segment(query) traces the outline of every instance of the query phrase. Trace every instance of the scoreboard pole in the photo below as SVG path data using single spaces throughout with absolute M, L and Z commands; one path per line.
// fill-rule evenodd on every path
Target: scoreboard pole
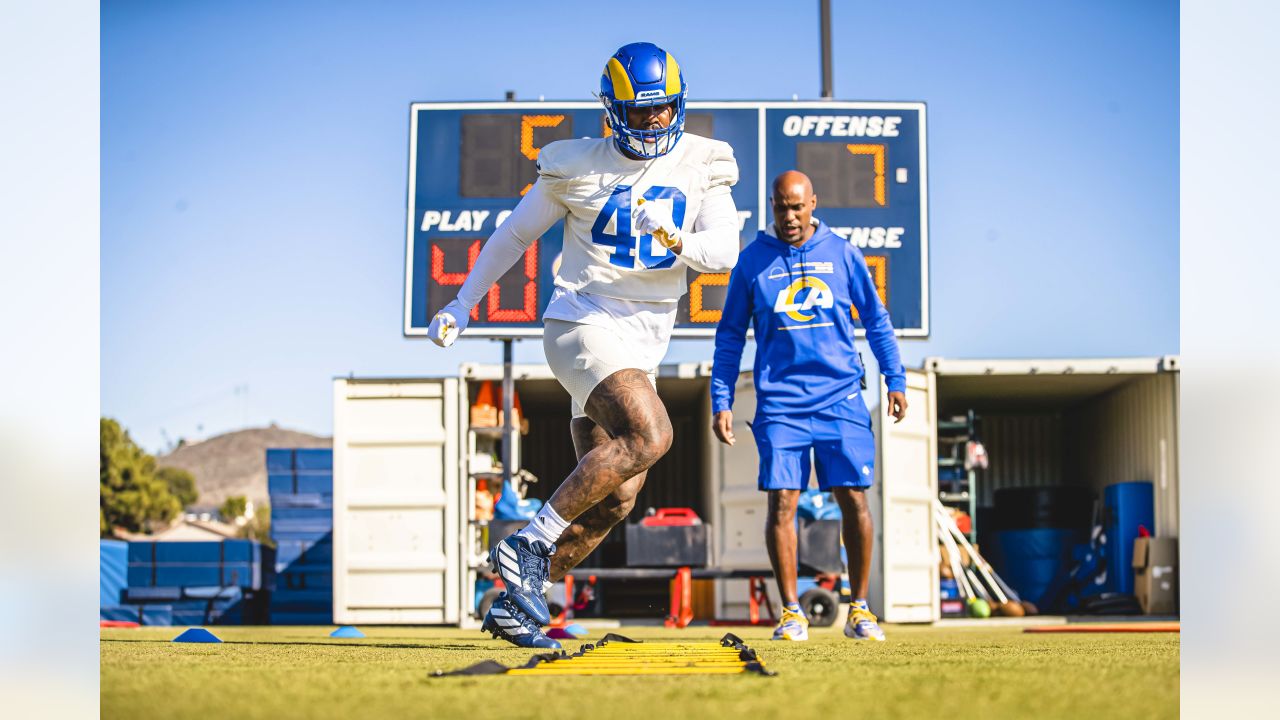
M 513 416 L 514 400 L 513 353 L 514 338 L 505 336 L 502 340 L 503 346 L 503 378 L 502 382 L 503 402 L 503 426 L 502 491 L 506 492 L 510 487 L 514 493 L 512 465 L 514 461 L 514 441 L 516 429 Z M 505 100 L 511 102 L 515 100 L 515 91 L 509 89 L 505 94 Z
M 821 56 L 821 99 L 830 100 L 834 98 L 833 89 L 833 66 L 831 40 L 831 11 L 830 0 L 820 0 L 820 34 Z
M 514 338 L 502 338 L 503 348 L 503 378 L 502 383 L 503 401 L 503 469 L 502 473 L 504 493 L 510 488 L 514 491 L 514 486 L 511 482 L 513 475 L 512 468 L 514 460 L 514 439 L 516 430 L 513 417 L 514 399 L 513 353 Z

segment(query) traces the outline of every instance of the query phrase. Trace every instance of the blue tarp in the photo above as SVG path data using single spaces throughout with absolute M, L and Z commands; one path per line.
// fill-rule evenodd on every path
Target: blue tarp
M 168 626 L 173 624 L 173 613 L 171 605 L 150 605 L 123 605 L 100 608 L 100 620 L 134 622 L 148 626 Z
M 289 521 L 284 521 L 284 527 L 272 527 L 271 537 L 277 544 L 291 542 L 295 542 L 310 545 L 315 545 L 331 539 L 333 530 L 331 525 L 315 524 L 309 522 Z
M 229 603 L 240 602 L 244 596 L 243 590 L 237 586 L 202 586 L 180 587 L 136 587 L 126 589 L 125 594 L 128 603 L 154 603 L 163 601 L 167 604 L 174 604 L 178 601 L 188 600 L 193 601 L 202 601 L 214 600 L 218 602 Z
M 272 473 L 268 475 L 268 493 L 271 497 L 295 494 L 331 494 L 333 490 L 332 472 L 327 471 L 322 472 L 302 473 Z
M 245 539 L 228 539 L 221 541 L 197 541 L 193 542 L 171 541 L 137 541 L 129 543 L 129 553 L 128 562 L 133 563 L 192 563 L 257 562 L 262 560 L 262 547 L 258 542 Z
M 271 499 L 271 504 L 274 506 L 277 496 L 293 494 L 297 491 L 295 484 L 295 475 L 291 472 L 269 472 L 268 477 L 268 493 Z
M 277 574 L 275 590 L 290 589 L 323 589 L 331 592 L 332 586 L 332 573 L 330 569 L 302 570 L 300 565 Z
M 326 535 L 322 540 L 310 542 L 291 540 L 278 540 L 276 551 L 276 566 L 277 570 L 296 565 L 302 565 L 310 567 L 332 567 L 333 548 L 331 536 Z
M 278 589 L 271 594 L 270 607 L 271 611 L 286 610 L 312 611 L 323 610 L 330 610 L 332 606 L 332 591 L 327 589 L 315 590 L 302 590 Z
M 288 611 L 278 611 L 272 610 L 270 614 L 270 624 L 275 625 L 327 625 L 332 624 L 332 611 L 327 609 L 323 611 L 308 612 Z
M 331 534 L 333 529 L 332 519 L 302 519 L 282 518 L 278 520 L 273 516 L 271 537 L 275 540 L 303 540 L 318 541 Z
M 333 495 L 329 493 L 297 493 L 295 494 L 272 495 L 269 500 L 273 513 L 277 508 L 323 508 L 331 511 L 333 507 Z
M 255 589 L 263 587 L 263 569 L 261 563 L 187 564 L 170 563 L 153 565 L 131 562 L 128 571 L 129 588 L 158 587 L 211 586 L 236 586 Z
M 253 540 L 228 539 L 220 542 L 164 542 L 146 541 L 129 543 L 128 554 L 127 584 L 131 588 L 154 587 L 218 586 L 236 586 L 255 589 L 262 588 L 267 584 L 274 569 L 274 552 Z
M 333 452 L 331 448 L 271 448 L 266 451 L 266 468 L 268 473 L 317 472 L 332 472 L 333 462 Z
M 294 469 L 293 464 L 294 453 L 293 449 L 284 449 L 272 448 L 266 450 L 266 466 L 268 473 L 292 473 Z
M 127 586 L 128 543 L 116 540 L 100 540 L 100 608 L 117 606 L 121 602 L 122 592 Z
M 295 450 L 294 461 L 296 470 L 301 473 L 318 471 L 331 473 L 333 468 L 333 452 L 331 448 L 300 448 Z
M 296 478 L 296 488 L 295 492 L 300 494 L 315 493 L 331 494 L 333 491 L 333 481 L 331 472 L 308 474 L 299 473 Z
M 271 513 L 273 523 L 277 521 L 289 521 L 293 520 L 326 522 L 332 527 L 333 507 L 288 507 L 272 506 Z
M 181 599 L 183 594 L 183 588 L 179 587 L 131 587 L 124 590 L 124 600 L 130 603 L 154 603 L 176 601 Z

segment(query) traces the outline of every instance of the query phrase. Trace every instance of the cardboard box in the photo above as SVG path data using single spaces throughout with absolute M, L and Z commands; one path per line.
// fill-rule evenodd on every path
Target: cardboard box
M 504 423 L 504 413 L 499 409 L 490 405 L 475 405 L 470 408 L 470 427 L 475 428 L 485 428 L 502 427 Z M 513 408 L 513 416 L 516 428 L 523 434 L 528 434 L 528 420 L 521 417 L 519 408 Z
M 495 407 L 491 405 L 473 405 L 470 410 L 470 425 L 473 427 L 497 427 L 499 424 L 499 410 Z
M 1178 613 L 1178 574 L 1177 539 L 1140 537 L 1134 540 L 1132 567 L 1134 571 L 1135 594 L 1144 612 L 1149 615 L 1170 615 Z

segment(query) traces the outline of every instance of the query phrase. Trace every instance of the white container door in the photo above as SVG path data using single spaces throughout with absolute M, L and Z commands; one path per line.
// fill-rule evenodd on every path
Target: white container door
M 752 373 L 744 372 L 739 375 L 735 389 L 734 422 L 735 445 L 731 447 L 721 444 L 711 432 L 707 434 L 714 483 L 712 525 L 716 534 L 714 564 L 717 568 L 739 570 L 762 570 L 770 567 L 765 538 L 765 524 L 767 512 L 767 495 L 758 490 L 758 453 L 748 421 L 755 417 L 756 401 Z M 716 617 L 723 619 L 745 619 L 748 615 L 748 580 L 726 580 L 716 580 Z M 774 584 L 770 580 L 768 590 L 771 599 L 776 599 Z
M 908 416 L 899 424 L 887 417 L 887 387 L 881 382 L 880 438 L 878 459 L 881 503 L 879 549 L 882 560 L 881 588 L 883 595 L 879 606 L 886 622 L 931 622 L 939 618 L 937 540 L 931 505 L 937 499 L 936 412 L 933 374 L 907 369 Z
M 334 621 L 339 624 L 373 623 L 454 624 L 460 621 L 462 569 L 460 558 L 460 461 L 458 435 L 458 380 L 452 379 L 373 381 L 338 379 L 334 387 Z
M 718 549 L 718 566 L 729 569 L 760 569 L 770 567 L 764 535 L 767 504 L 766 495 L 758 490 L 759 458 L 752 431 L 748 423 L 756 414 L 755 391 L 750 373 L 741 373 L 735 391 L 735 404 L 733 409 L 735 445 L 731 447 L 722 444 L 712 436 L 712 452 L 719 453 L 721 470 L 719 494 L 720 506 Z

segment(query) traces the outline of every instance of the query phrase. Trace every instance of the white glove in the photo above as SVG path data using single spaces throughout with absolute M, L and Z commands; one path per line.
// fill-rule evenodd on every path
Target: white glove
M 427 331 L 428 338 L 440 347 L 448 347 L 454 343 L 462 331 L 466 329 L 471 312 L 464 308 L 455 300 L 439 311 L 433 318 Z
M 636 229 L 641 235 L 650 234 L 661 244 L 666 248 L 672 248 L 680 242 L 678 235 L 679 229 L 674 222 L 670 209 L 666 204 L 653 202 L 646 203 L 642 198 L 634 215 Z

